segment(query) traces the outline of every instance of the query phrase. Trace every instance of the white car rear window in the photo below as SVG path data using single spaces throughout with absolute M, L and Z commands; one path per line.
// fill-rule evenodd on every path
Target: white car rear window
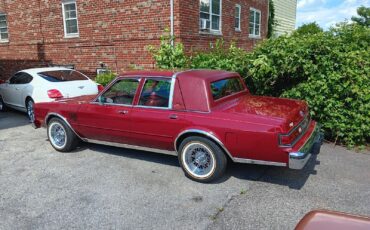
M 53 71 L 41 72 L 37 74 L 42 77 L 44 79 L 50 82 L 60 82 L 73 81 L 88 80 L 88 78 L 81 73 L 74 70 L 59 70 L 57 71 Z

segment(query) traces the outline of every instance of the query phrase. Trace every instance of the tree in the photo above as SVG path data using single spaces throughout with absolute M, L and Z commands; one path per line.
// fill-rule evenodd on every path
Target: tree
M 275 24 L 276 26 L 275 13 L 275 9 L 274 5 L 273 0 L 270 0 L 269 3 L 269 13 L 268 26 L 268 30 L 267 37 L 269 38 L 273 36 L 274 28 Z
M 323 32 L 323 30 L 316 22 L 312 22 L 310 23 L 304 24 L 297 29 L 294 33 L 296 34 L 303 35 L 315 34 Z
M 357 14 L 360 16 L 354 16 L 350 19 L 354 22 L 362 26 L 370 27 L 370 7 L 369 7 L 362 6 L 357 9 Z

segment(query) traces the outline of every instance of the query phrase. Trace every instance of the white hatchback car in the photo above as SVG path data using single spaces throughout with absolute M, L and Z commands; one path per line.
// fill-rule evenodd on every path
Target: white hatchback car
M 98 85 L 93 81 L 83 74 L 77 71 L 65 68 L 57 67 L 49 67 L 47 68 L 39 68 L 23 70 L 17 73 L 4 83 L 0 84 L 0 111 L 4 111 L 6 106 L 25 112 L 27 113 L 32 123 L 34 119 L 34 110 L 33 112 L 34 103 L 55 101 L 56 99 L 73 97 L 87 95 L 93 95 L 98 93 L 100 85 Z

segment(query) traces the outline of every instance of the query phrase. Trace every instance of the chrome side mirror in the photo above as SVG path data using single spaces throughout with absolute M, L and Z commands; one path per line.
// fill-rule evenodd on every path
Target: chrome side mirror
M 105 101 L 105 99 L 102 95 L 98 97 L 98 102 L 100 105 L 104 105 Z

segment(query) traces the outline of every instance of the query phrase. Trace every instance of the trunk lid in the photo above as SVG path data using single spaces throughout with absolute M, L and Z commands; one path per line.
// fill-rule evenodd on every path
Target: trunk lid
M 288 124 L 292 122 L 296 125 L 299 122 L 306 116 L 308 112 L 308 108 L 306 102 L 298 100 L 280 98 L 248 95 L 245 95 L 224 103 L 217 107 L 221 110 L 228 113 L 232 113 L 240 115 L 245 114 L 250 114 L 260 116 L 275 118 L 281 119 L 287 122 Z
M 59 90 L 62 94 L 64 99 L 65 98 L 70 98 L 79 96 L 84 95 L 95 95 L 98 93 L 98 89 L 96 84 L 93 81 L 89 80 L 80 80 L 78 81 L 73 81 L 59 82 L 50 84 L 51 88 Z
M 94 95 L 89 95 L 81 96 L 70 98 L 62 98 L 57 100 L 56 102 L 66 103 L 69 104 L 85 104 L 90 102 L 98 95 L 96 94 Z

